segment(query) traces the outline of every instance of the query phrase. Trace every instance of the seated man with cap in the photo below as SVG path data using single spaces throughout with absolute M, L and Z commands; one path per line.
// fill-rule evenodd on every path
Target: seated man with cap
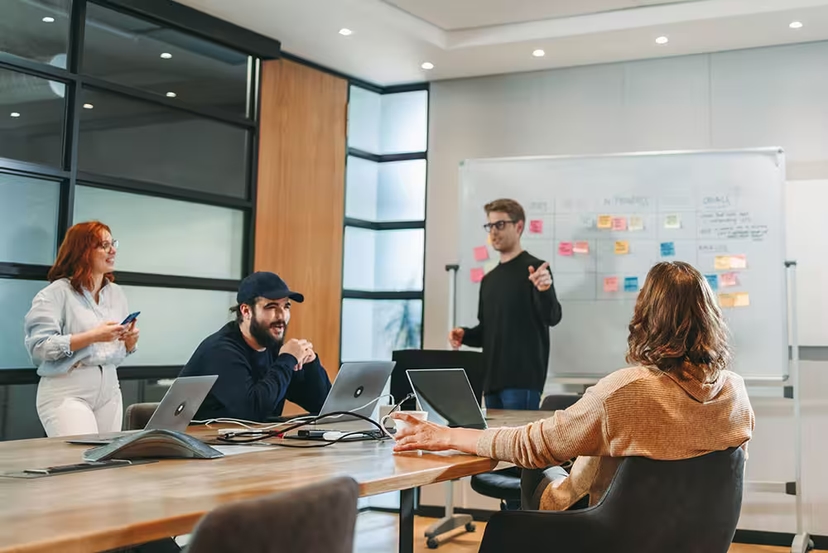
M 290 290 L 286 284 L 278 275 L 268 272 L 256 272 L 243 279 L 237 294 L 237 304 L 232 310 L 237 318 L 201 342 L 179 376 L 215 375 L 219 377 L 196 414 L 196 419 L 231 418 L 264 422 L 268 417 L 281 415 L 285 400 L 292 401 L 311 413 L 319 413 L 331 387 L 331 383 L 310 342 L 300 339 L 284 340 L 290 317 L 291 302 L 303 303 L 303 295 Z

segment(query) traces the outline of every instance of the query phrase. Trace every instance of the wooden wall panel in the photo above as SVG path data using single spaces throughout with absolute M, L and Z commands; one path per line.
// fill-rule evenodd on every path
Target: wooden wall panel
M 348 84 L 345 80 L 284 59 L 263 62 L 256 224 L 255 269 L 272 271 L 280 275 L 292 289 L 305 294 L 304 304 L 294 304 L 287 336 L 311 340 L 332 380 L 339 367 L 341 295 L 347 108 Z M 296 412 L 295 406 L 290 406 L 285 413 Z

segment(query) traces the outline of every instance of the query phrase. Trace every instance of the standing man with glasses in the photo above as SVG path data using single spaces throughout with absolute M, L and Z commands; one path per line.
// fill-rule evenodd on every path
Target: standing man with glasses
M 521 245 L 521 236 L 525 227 L 525 214 L 521 205 L 512 199 L 499 199 L 484 206 L 488 221 L 484 228 L 489 234 L 492 247 L 499 252 L 500 263 L 483 278 L 479 294 L 478 325 L 472 328 L 454 328 L 448 336 L 454 350 L 461 346 L 482 347 L 486 372 L 484 391 L 486 407 L 492 409 L 537 410 L 546 379 L 550 347 L 549 328 L 558 324 L 562 316 L 561 306 L 556 296 L 549 264 L 526 252 Z

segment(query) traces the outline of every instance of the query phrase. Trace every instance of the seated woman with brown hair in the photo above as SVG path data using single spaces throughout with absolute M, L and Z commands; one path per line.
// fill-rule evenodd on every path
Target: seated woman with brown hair
M 395 452 L 414 450 L 455 450 L 509 462 L 523 468 L 546 469 L 529 490 L 524 487 L 523 509 L 566 510 L 588 495 L 590 506 L 599 502 L 623 457 L 640 456 L 658 460 L 680 460 L 739 446 L 746 448 L 754 427 L 754 415 L 742 377 L 729 370 L 731 357 L 726 326 L 716 299 L 706 279 L 691 265 L 681 262 L 662 262 L 651 268 L 636 303 L 629 329 L 627 362 L 636 365 L 613 372 L 588 389 L 582 398 L 568 409 L 555 412 L 553 416 L 521 427 L 478 430 L 445 427 L 415 419 L 402 411 L 391 415 L 410 423 L 396 434 Z M 557 466 L 577 456 L 569 475 Z

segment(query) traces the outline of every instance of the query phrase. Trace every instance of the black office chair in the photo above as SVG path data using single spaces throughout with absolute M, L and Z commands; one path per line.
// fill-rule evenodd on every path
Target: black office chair
M 484 496 L 499 499 L 501 503 L 501 509 L 505 510 L 507 502 L 515 503 L 521 501 L 521 470 L 517 467 L 511 467 L 499 470 L 488 473 L 471 476 L 471 486 L 474 491 Z M 552 411 L 563 410 L 574 404 L 582 396 L 575 394 L 553 394 L 545 397 L 542 402 L 540 411 Z M 543 418 L 549 414 L 539 413 L 538 418 Z
M 505 551 L 522 551 L 584 553 L 726 553 L 732 541 L 740 515 L 743 492 L 745 454 L 742 448 L 732 448 L 687 460 L 673 461 L 657 461 L 639 457 L 630 457 L 623 460 L 603 498 L 593 507 L 579 510 L 557 511 L 502 511 L 493 515 L 487 525 L 479 553 L 499 553 Z

